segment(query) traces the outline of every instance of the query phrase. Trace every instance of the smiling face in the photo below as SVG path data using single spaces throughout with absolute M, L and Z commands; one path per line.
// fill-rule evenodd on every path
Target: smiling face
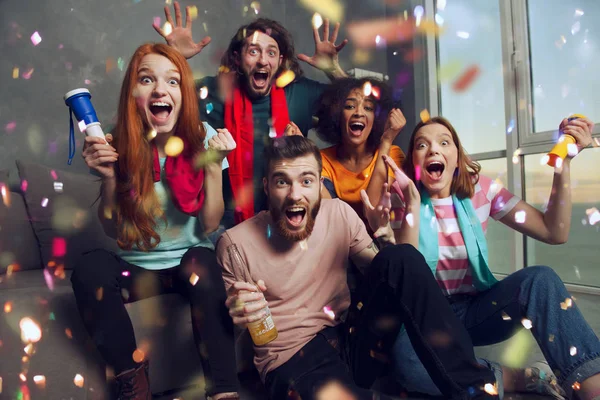
M 263 180 L 264 188 L 269 200 L 269 210 L 276 229 L 281 236 L 290 241 L 300 241 L 309 237 L 312 232 L 320 206 L 321 198 L 320 192 L 321 188 L 321 182 L 319 165 L 314 155 L 310 154 L 296 158 L 273 161 L 269 169 L 269 176 Z
M 443 198 L 450 197 L 453 178 L 458 164 L 458 148 L 449 129 L 443 125 L 435 123 L 421 127 L 415 135 L 414 142 L 414 146 L 412 156 L 415 169 L 420 169 L 420 180 L 425 187 L 432 198 Z
M 259 31 L 255 31 L 255 33 L 246 38 L 239 57 L 239 66 L 245 78 L 248 95 L 255 98 L 268 95 L 270 93 L 272 82 L 276 75 L 284 57 L 280 53 L 277 42 L 271 36 Z
M 340 124 L 342 132 L 342 142 L 354 146 L 359 146 L 365 143 L 371 133 L 375 116 L 375 101 L 370 97 L 364 95 L 362 88 L 354 88 L 348 95 L 344 103 Z
M 138 78 L 133 93 L 139 113 L 147 126 L 153 129 L 159 134 L 169 133 L 173 132 L 178 120 L 182 99 L 180 84 L 180 74 L 175 65 L 166 57 L 156 54 L 149 54 L 143 57 L 137 72 Z

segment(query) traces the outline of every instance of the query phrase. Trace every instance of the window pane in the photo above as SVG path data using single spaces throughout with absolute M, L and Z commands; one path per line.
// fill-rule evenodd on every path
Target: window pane
M 596 121 L 600 121 L 600 102 L 597 97 L 600 90 L 600 76 L 597 72 L 597 67 L 600 63 L 600 29 L 598 25 L 600 18 L 600 2 L 596 0 L 528 0 L 533 103 L 534 131 L 539 132 L 555 130 L 562 118 L 574 113 L 581 113 Z
M 600 269 L 598 263 L 600 236 L 600 222 L 595 221 L 600 215 L 593 209 L 600 209 L 600 182 L 597 171 L 600 171 L 600 148 L 585 150 L 574 159 L 571 164 L 572 209 L 571 228 L 568 242 L 564 245 L 552 246 L 527 238 L 527 265 L 546 265 L 552 267 L 565 282 L 590 286 L 600 286 Z M 525 172 L 526 198 L 529 203 L 539 209 L 545 209 L 552 185 L 553 169 L 540 163 L 543 154 L 525 156 Z
M 488 223 L 488 227 L 486 237 L 488 245 L 488 259 L 491 271 L 508 274 L 514 271 L 514 266 L 512 265 L 513 243 L 513 234 L 510 228 L 490 217 Z M 482 167 L 481 173 L 486 176 L 492 179 L 497 180 L 505 187 L 507 186 L 507 169 L 506 158 L 479 161 Z
M 439 38 L 439 70 L 441 97 L 441 114 L 453 123 L 460 135 L 464 146 L 470 154 L 506 149 L 504 94 L 500 22 L 498 1 L 449 0 L 443 9 L 439 8 L 443 1 L 437 1 L 438 24 L 443 21 L 444 32 Z M 454 86 L 469 68 L 476 68 L 479 72 L 471 84 L 462 90 Z

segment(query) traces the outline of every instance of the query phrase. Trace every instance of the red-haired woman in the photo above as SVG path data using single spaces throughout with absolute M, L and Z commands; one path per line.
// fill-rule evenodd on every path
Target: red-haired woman
M 106 234 L 116 239 L 120 250 L 117 254 L 101 249 L 84 254 L 72 276 L 72 283 L 79 310 L 85 325 L 103 358 L 115 371 L 119 399 L 152 399 L 148 377 L 148 362 L 137 349 L 133 328 L 124 304 L 163 293 L 179 293 L 190 302 L 193 333 L 207 383 L 207 395 L 213 399 L 238 398 L 232 323 L 224 304 L 226 296 L 220 268 L 217 264 L 212 243 L 207 239 L 207 234 L 217 229 L 224 209 L 222 193 L 222 163 L 228 152 L 235 148 L 235 142 L 226 130 L 215 131 L 200 122 L 192 71 L 181 54 L 164 44 L 144 44 L 137 49 L 130 62 L 122 85 L 114 137 L 107 135 L 109 144 L 98 138 L 86 137 L 83 153 L 86 164 L 103 178 L 98 215 Z M 165 149 L 170 138 L 172 143 L 184 144 L 181 152 Z M 207 145 L 213 150 L 209 157 L 204 149 L 207 130 L 213 133 Z
M 542 212 L 512 194 L 489 178 L 479 174 L 480 165 L 469 157 L 461 145 L 457 132 L 449 121 L 439 116 L 417 125 L 410 139 L 404 170 L 407 176 L 417 184 L 410 182 L 402 192 L 406 205 L 404 211 L 396 213 L 395 232 L 397 243 L 411 243 L 422 253 L 456 314 L 464 323 L 476 347 L 505 341 L 520 328 L 523 320 L 528 319 L 532 332 L 556 378 L 537 368 L 514 370 L 492 363 L 495 370 L 504 374 L 503 380 L 505 391 L 526 391 L 542 393 L 558 398 L 598 399 L 600 395 L 600 342 L 571 298 L 561 279 L 551 268 L 544 266 L 527 267 L 497 281 L 490 271 L 485 233 L 490 216 L 510 228 L 548 244 L 565 243 L 568 237 L 571 218 L 570 156 L 556 170 L 547 210 Z M 396 365 L 402 382 L 408 389 L 433 394 L 439 393 L 418 360 L 406 335 L 401 333 L 395 345 Z M 575 137 L 579 151 L 591 143 L 592 121 L 584 118 L 572 121 L 562 120 L 560 131 Z M 393 162 L 386 158 L 386 162 L 393 168 L 397 176 L 401 173 Z M 566 310 L 561 308 L 562 302 L 570 304 Z M 573 388 L 580 389 L 575 397 Z

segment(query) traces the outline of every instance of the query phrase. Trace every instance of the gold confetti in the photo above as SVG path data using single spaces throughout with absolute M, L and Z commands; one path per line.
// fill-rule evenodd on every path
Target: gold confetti
M 513 164 L 518 164 L 519 162 L 519 157 L 521 154 L 521 150 L 519 147 L 513 154 L 512 160 Z
M 171 136 L 168 140 L 165 146 L 165 152 L 167 156 L 174 157 L 178 156 L 183 150 L 184 148 L 184 144 L 182 139 L 177 136 Z
M 323 23 L 323 19 L 319 13 L 314 13 L 313 17 L 312 18 L 312 25 L 315 29 L 319 29 L 322 25 Z
M 259 30 L 255 31 L 252 37 L 251 43 L 254 45 L 257 42 L 259 34 Z
M 553 334 L 550 334 L 549 337 L 549 342 L 553 342 L 555 337 Z
M 84 379 L 82 375 L 78 374 L 76 374 L 74 378 L 74 382 L 75 386 L 80 387 L 78 388 L 83 388 L 84 384 Z
M 65 331 L 66 336 L 70 339 L 72 339 L 73 335 L 72 336 L 72 332 L 70 328 L 66 328 Z
M 289 84 L 294 81 L 295 77 L 295 73 L 291 70 L 286 70 L 277 78 L 276 83 L 277 87 L 281 88 L 285 87 Z
M 133 353 L 132 358 L 133 356 L 133 360 L 137 363 L 141 363 L 145 358 L 145 355 L 143 351 L 139 349 L 136 349 Z
M 31 356 L 33 353 L 33 345 L 34 344 L 30 343 L 24 348 L 24 352 L 28 355 Z
M 196 20 L 198 16 L 198 10 L 196 6 L 190 6 L 188 10 L 189 10 L 189 15 L 192 21 Z
M 525 318 L 521 320 L 521 322 L 524 327 L 529 330 L 530 329 L 532 328 L 532 323 L 529 319 Z
M 250 9 L 251 7 L 254 11 L 256 15 L 258 15 L 260 11 L 260 3 L 257 1 L 253 1 L 250 5 Z
M 163 30 L 165 35 L 167 36 L 171 34 L 173 30 L 173 29 L 172 25 L 168 22 L 165 22 L 164 26 L 163 24 Z
M 581 385 L 580 383 L 576 381 L 572 386 L 573 390 L 577 391 L 581 389 Z
M 6 207 L 10 207 L 11 201 L 10 196 L 10 192 L 5 185 L 2 185 L 0 189 L 0 191 L 2 198 L 3 202 Z
M 512 320 L 511 319 L 511 317 L 503 311 L 502 314 L 502 319 L 506 321 Z
M 103 298 L 103 287 L 100 287 L 96 289 L 96 297 L 97 301 L 101 301 Z
M 337 0 L 330 0 L 326 1 L 318 0 L 300 0 L 303 6 L 312 11 L 314 11 L 322 15 L 326 18 L 331 19 L 335 21 L 341 21 L 343 17 L 344 8 L 342 3 Z
M 189 283 L 190 282 L 192 286 L 195 286 L 199 279 L 199 276 L 197 275 L 198 274 L 192 273 L 189 279 Z
M 12 310 L 12 303 L 10 302 L 6 302 L 4 305 L 4 312 L 6 313 L 10 313 Z
M 420 113 L 420 117 L 422 122 L 425 123 L 430 120 L 430 114 L 427 109 L 423 109 Z
M 495 385 L 490 383 L 486 383 L 484 386 L 484 391 L 490 395 L 498 395 L 498 391 Z
M 37 387 L 42 389 L 45 388 L 46 384 L 46 379 L 44 375 L 35 375 L 33 378 L 33 380 Z
M 357 305 L 357 309 L 360 310 L 362 309 L 363 305 L 363 303 L 362 302 L 358 302 Z
M 12 73 L 12 78 L 14 79 L 18 79 L 19 75 L 19 69 L 18 67 L 14 67 Z
M 150 141 L 152 141 L 157 135 L 157 134 L 156 130 L 152 129 L 148 132 L 147 136 L 147 140 Z
M 19 324 L 21 331 L 21 338 L 24 343 L 35 343 L 39 341 L 42 336 L 42 332 L 38 324 L 32 319 L 27 317 L 21 319 Z

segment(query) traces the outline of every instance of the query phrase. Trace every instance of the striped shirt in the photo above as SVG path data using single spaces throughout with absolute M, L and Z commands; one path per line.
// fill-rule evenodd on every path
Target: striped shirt
M 439 257 L 436 272 L 436 278 L 440 287 L 445 295 L 472 293 L 476 291 L 473 285 L 472 272 L 468 262 L 467 253 L 463 236 L 460 230 L 456 214 L 451 197 L 440 199 L 431 199 L 437 218 Z M 484 176 L 480 175 L 479 181 L 475 186 L 475 192 L 472 198 L 473 207 L 485 234 L 487 230 L 489 216 L 498 221 L 514 208 L 520 199 L 511 193 L 498 182 Z M 404 213 L 401 208 L 394 211 L 394 221 L 391 226 L 396 229 L 400 227 L 404 218 Z

